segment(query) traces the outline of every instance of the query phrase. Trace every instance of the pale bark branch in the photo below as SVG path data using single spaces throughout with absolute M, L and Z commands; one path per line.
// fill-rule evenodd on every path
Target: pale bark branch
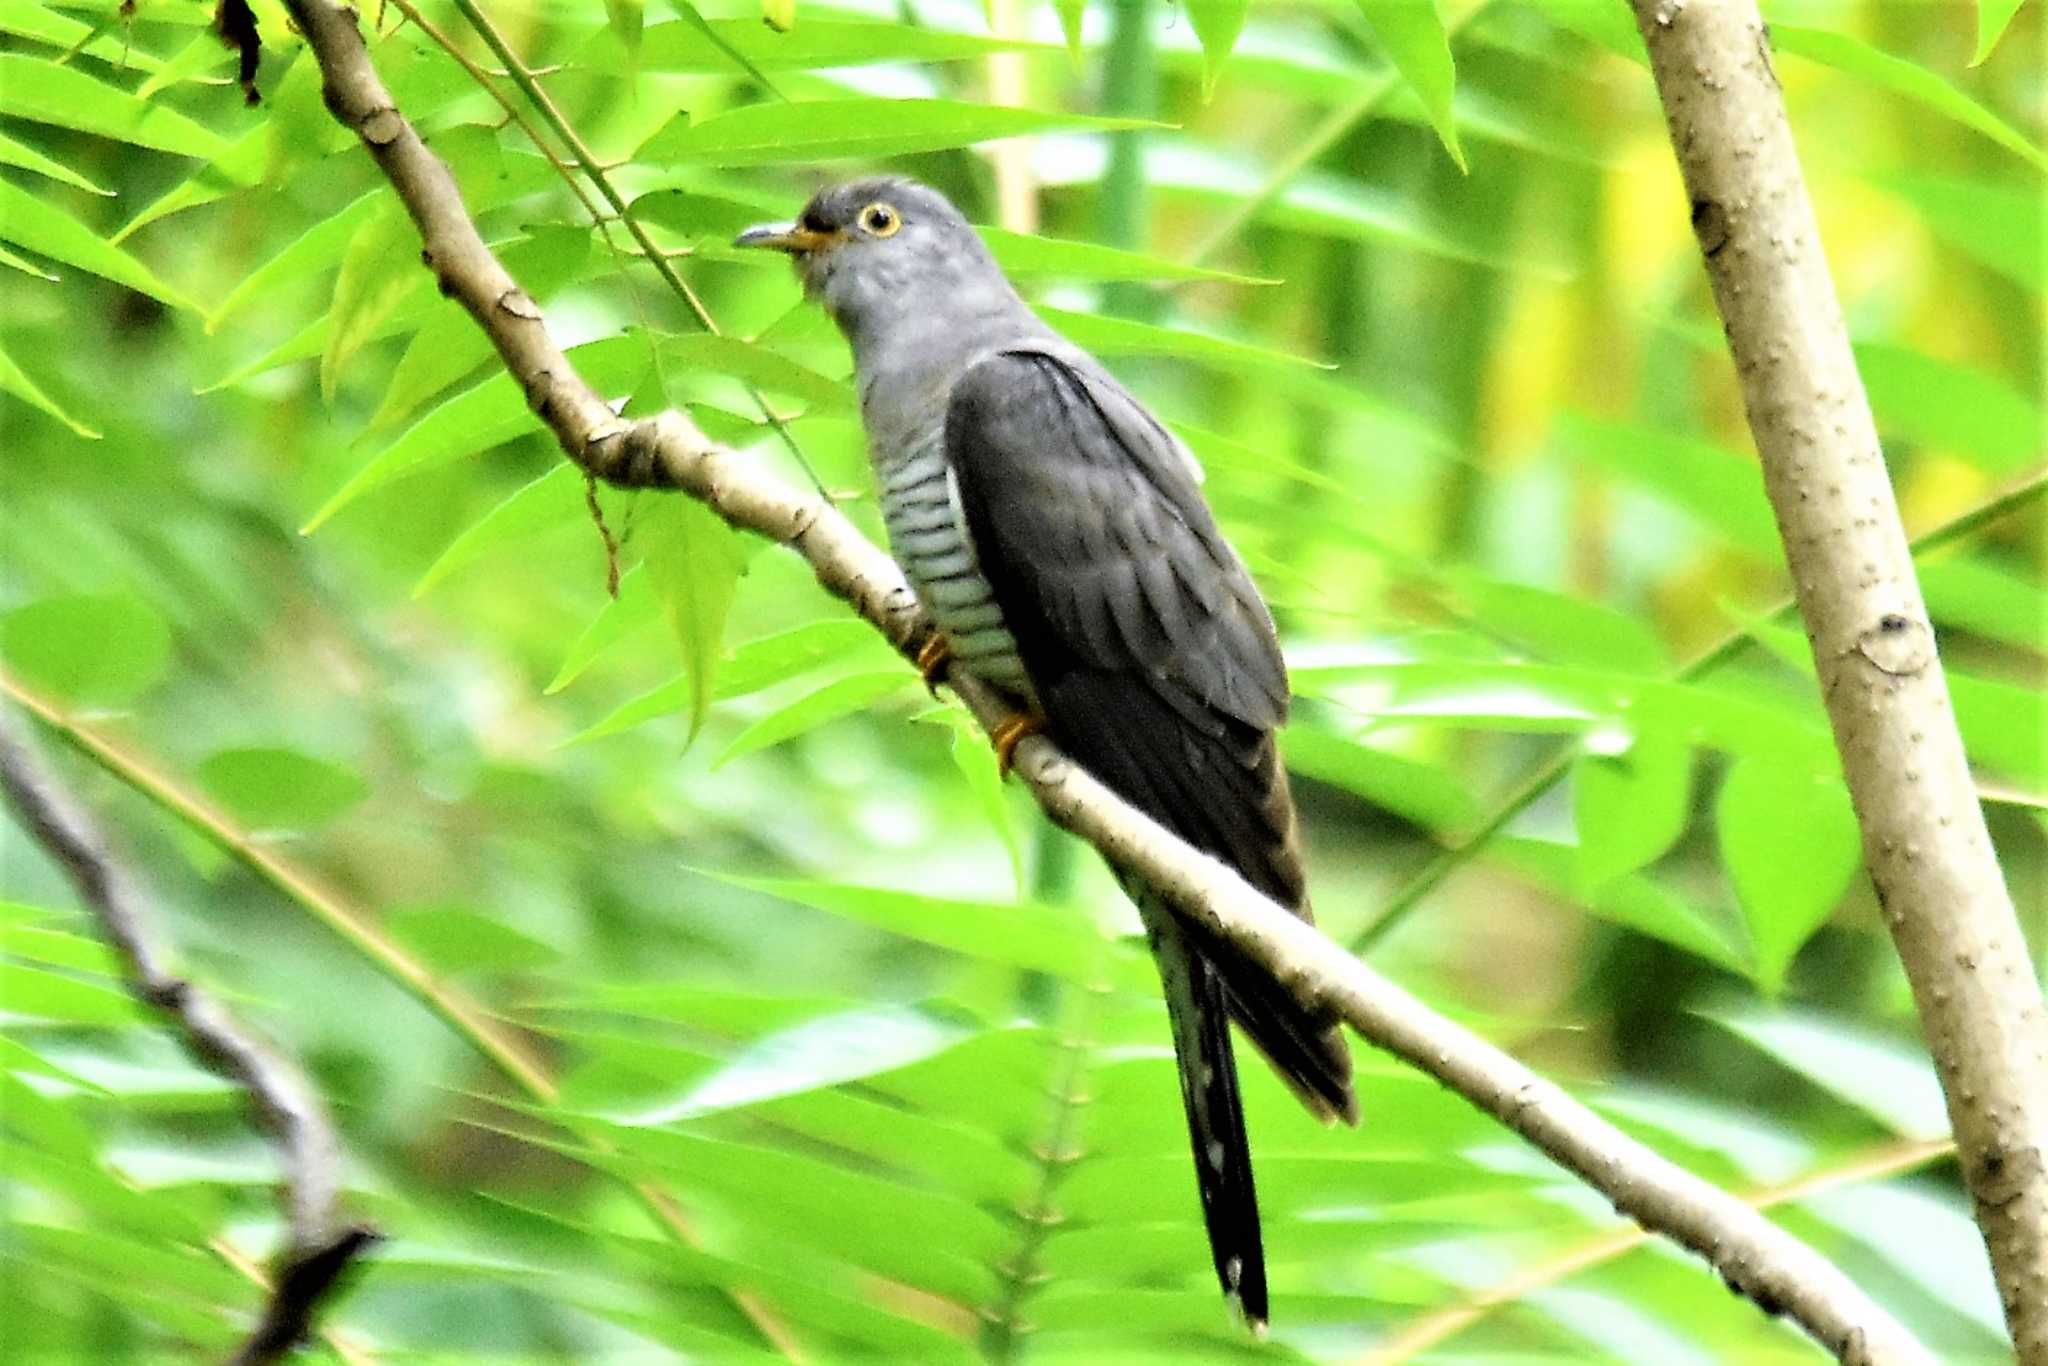
M 345 1223 L 339 1212 L 343 1162 L 336 1134 L 315 1092 L 296 1067 L 245 1029 L 216 999 L 172 969 L 140 903 L 91 822 L 56 791 L 12 729 L 0 724 L 0 789 L 24 828 L 67 875 L 125 969 L 131 993 L 176 1025 L 193 1057 L 244 1090 L 253 1111 L 280 1151 L 287 1243 L 274 1274 L 262 1317 L 232 1359 L 232 1366 L 255 1366 L 281 1360 L 309 1335 L 321 1307 L 349 1266 L 378 1236 L 366 1225 Z
M 1620 1212 L 1703 1256 L 1730 1287 L 1772 1314 L 1784 1313 L 1844 1362 L 1932 1363 L 1909 1334 L 1826 1260 L 1747 1206 L 1638 1143 L 1508 1055 L 1432 1011 L 1308 925 L 1120 800 L 1040 735 L 1018 745 L 1015 766 L 1049 816 L 1267 967 L 1310 1003 L 1325 1005 L 1376 1045 L 1403 1058 L 1500 1120 L 1609 1198 Z M 351 13 L 326 0 L 286 0 L 323 70 L 328 108 L 363 139 L 422 232 L 425 260 L 443 289 L 475 316 L 568 456 L 593 476 L 627 486 L 680 490 L 705 502 L 730 524 L 786 544 L 807 559 L 822 585 L 844 600 L 908 657 L 932 630 L 898 566 L 823 497 L 788 487 L 743 454 L 718 446 L 678 411 L 626 422 L 582 380 L 550 337 L 538 309 L 488 250 L 465 211 L 453 178 L 402 117 L 373 69 Z M 986 727 L 1005 720 L 1008 709 L 995 693 L 958 670 L 948 682 Z
M 2048 1025 L 2041 992 L 1979 805 L 1868 401 L 1855 366 L 1755 0 L 1633 0 L 1691 203 L 1691 217 L 1730 345 L 1850 794 L 1862 829 L 1866 866 L 1914 993 L 2015 1346 L 2025 1366 L 2048 1364 Z

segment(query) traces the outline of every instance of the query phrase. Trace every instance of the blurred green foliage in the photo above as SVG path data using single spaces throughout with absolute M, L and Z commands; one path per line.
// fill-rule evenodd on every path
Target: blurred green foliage
M 999 782 L 985 742 L 784 555 L 673 499 L 597 490 L 603 525 L 469 322 L 414 264 L 419 241 L 367 157 L 324 113 L 311 59 L 266 4 L 260 106 L 245 107 L 203 3 L 0 4 L 0 450 L 6 489 L 0 652 L 11 697 L 33 703 L 62 778 L 102 813 L 191 970 L 308 1062 L 347 1139 L 351 1204 L 391 1235 L 332 1314 L 320 1351 L 375 1362 L 833 1359 L 1790 1362 L 1819 1352 L 1670 1250 L 1616 1236 L 1609 1210 L 1435 1084 L 1360 1048 L 1362 1131 L 1318 1131 L 1255 1061 L 1245 1074 L 1275 1288 L 1275 1338 L 1255 1346 L 1226 1320 L 1208 1271 L 1156 984 L 1113 883 Z M 488 15 L 602 164 L 639 230 L 557 175 L 526 130 L 568 155 L 455 2 L 422 8 L 523 114 L 516 124 L 400 5 L 363 7 L 377 65 L 589 377 L 638 412 L 676 403 L 777 474 L 820 481 L 878 535 L 840 343 L 781 268 L 729 250 L 736 227 L 791 212 L 822 178 L 888 165 L 952 193 L 1037 303 L 1135 383 L 1206 463 L 1209 495 L 1277 607 L 1301 699 L 1285 744 L 1305 814 L 1320 921 L 1412 990 L 1518 1052 L 1673 1158 L 1762 1203 L 1840 1262 L 1948 1361 L 2002 1360 L 1999 1315 L 1904 987 L 1874 910 L 1769 518 L 1641 53 L 1620 4 L 1591 0 L 996 3 L 858 0 L 774 6 L 493 4 Z M 2043 8 L 1810 0 L 1766 6 L 1823 230 L 1938 624 L 2001 857 L 2040 952 L 2048 765 L 2042 531 Z M 249 1326 L 259 1295 L 244 1271 L 275 1247 L 274 1166 L 236 1100 L 127 1001 L 58 872 L 12 827 L 2 831 L 0 1344 L 10 1362 L 216 1358 Z M 1029 109 L 989 103 L 1007 61 Z M 969 143 L 1033 134 L 994 159 Z M 545 1072 L 491 1043 L 521 1036 Z

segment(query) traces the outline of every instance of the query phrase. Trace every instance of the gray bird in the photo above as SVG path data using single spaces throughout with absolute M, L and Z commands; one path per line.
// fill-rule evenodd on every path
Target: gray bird
M 1238 556 L 1222 537 L 1197 487 L 1198 469 L 1181 444 L 1094 358 L 1047 327 L 1021 300 L 966 220 L 935 190 L 903 179 L 866 179 L 820 191 L 795 222 L 749 228 L 736 243 L 790 254 L 808 297 L 823 303 L 853 348 L 864 427 L 891 546 L 942 634 L 920 662 L 933 680 L 951 663 L 1006 691 L 1018 704 L 1018 720 L 997 735 L 1002 762 L 1021 735 L 1039 727 L 1109 788 L 1306 920 L 1311 918 L 1292 802 L 1274 740 L 1290 697 L 1272 618 Z M 1256 1330 L 1268 1316 L 1262 1239 L 1228 1020 L 1235 1019 L 1310 1110 L 1326 1122 L 1357 1123 L 1349 1050 L 1330 1016 L 1307 1009 L 1265 970 L 1128 878 L 1162 976 L 1207 1230 L 1219 1280 Z

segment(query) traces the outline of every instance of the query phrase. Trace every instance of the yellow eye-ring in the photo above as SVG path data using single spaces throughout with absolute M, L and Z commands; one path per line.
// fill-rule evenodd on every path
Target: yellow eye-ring
M 858 220 L 863 230 L 874 237 L 886 238 L 895 234 L 901 228 L 901 217 L 891 206 L 881 201 L 870 204 L 861 210 Z

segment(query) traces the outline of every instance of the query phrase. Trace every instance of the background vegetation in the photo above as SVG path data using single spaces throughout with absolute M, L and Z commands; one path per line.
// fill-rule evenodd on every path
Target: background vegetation
M 333 1313 L 322 1351 L 360 1360 L 821 1359 L 1757 1362 L 1818 1355 L 1426 1080 L 1361 1050 L 1362 1131 L 1320 1132 L 1254 1061 L 1245 1078 L 1275 1285 L 1275 1339 L 1256 1347 L 1227 1321 L 1208 1269 L 1156 982 L 1114 884 L 997 778 L 984 741 L 783 556 L 676 499 L 587 492 L 415 259 L 417 241 L 367 157 L 325 116 L 310 59 L 266 5 L 260 105 L 246 107 L 205 5 L 3 2 L 0 22 L 0 414 L 6 505 L 0 632 L 7 693 L 73 746 L 58 773 L 103 813 L 194 972 L 307 1062 L 345 1132 L 354 1207 L 390 1235 Z M 1775 1209 L 1953 1362 L 2003 1359 L 1997 1299 L 1942 1139 L 1945 1117 L 1860 858 L 1662 126 L 1624 5 L 1560 0 L 1423 7 L 1329 1 L 995 5 L 935 0 L 806 0 L 780 35 L 744 4 L 492 4 L 489 14 L 630 203 L 638 233 L 564 180 L 400 2 L 365 9 L 378 65 L 590 376 L 642 408 L 684 401 L 709 431 L 836 491 L 878 532 L 839 342 L 781 267 L 725 248 L 737 226 L 790 213 L 824 177 L 886 165 L 941 185 L 979 222 L 1011 221 L 995 247 L 1032 297 L 1180 425 L 1281 619 L 1301 700 L 1285 744 L 1305 811 L 1321 922 L 1408 987 L 1518 1052 L 1678 1161 Z M 1833 261 L 2004 860 L 2041 955 L 2048 741 L 2042 546 L 2042 8 L 1985 2 L 1766 6 Z M 8 826 L 1 887 L 0 1352 L 13 1362 L 216 1358 L 247 1329 L 276 1230 L 273 1163 L 230 1092 L 130 1005 L 56 869 Z M 566 157 L 469 20 L 468 0 L 423 10 Z M 979 140 L 1027 131 L 1001 186 Z

